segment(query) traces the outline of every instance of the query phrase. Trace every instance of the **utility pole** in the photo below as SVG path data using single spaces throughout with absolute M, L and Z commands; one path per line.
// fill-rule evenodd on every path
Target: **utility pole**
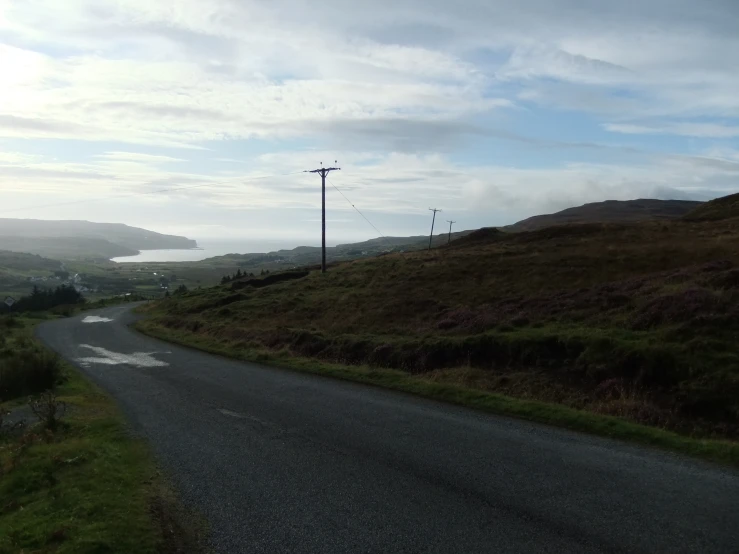
M 435 221 L 436 213 L 442 211 L 441 209 L 429 208 L 429 210 L 433 212 L 432 226 L 431 231 L 429 243 L 429 252 L 431 249 L 432 245 L 433 233 Z
M 452 225 L 457 222 L 448 220 L 447 221 L 450 225 L 449 234 L 449 236 L 448 245 L 451 241 Z
M 321 168 L 304 172 L 321 174 L 322 180 L 322 267 L 322 273 L 326 273 L 326 176 L 332 171 L 341 170 L 337 167 L 326 168 L 322 167 Z

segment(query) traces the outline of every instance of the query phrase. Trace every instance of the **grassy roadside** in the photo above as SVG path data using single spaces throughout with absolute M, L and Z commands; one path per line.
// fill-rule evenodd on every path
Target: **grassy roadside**
M 616 417 L 606 416 L 551 403 L 520 399 L 433 380 L 400 371 L 323 362 L 311 358 L 293 356 L 286 349 L 275 351 L 257 348 L 246 348 L 238 343 L 216 342 L 212 337 L 182 330 L 176 330 L 160 325 L 149 318 L 134 324 L 137 330 L 153 337 L 212 353 L 252 362 L 268 363 L 284 368 L 383 387 L 489 412 L 651 446 L 717 462 L 739 466 L 739 444 L 729 441 L 695 439 L 660 429 L 632 423 Z
M 186 517 L 156 468 L 144 443 L 130 435 L 113 401 L 71 366 L 62 365 L 63 380 L 55 388 L 56 398 L 67 405 L 66 414 L 54 432 L 29 423 L 23 431 L 10 431 L 7 424 L 0 440 L 0 554 L 27 552 L 89 553 L 108 552 L 131 553 L 173 553 L 198 551 L 195 533 L 184 528 L 199 528 L 182 523 Z M 30 343 L 31 327 L 39 321 L 25 320 L 23 328 L 13 328 L 10 342 L 4 353 L 18 351 L 13 339 L 27 347 L 41 349 L 40 345 Z M 4 408 L 19 407 L 16 400 L 3 404 Z

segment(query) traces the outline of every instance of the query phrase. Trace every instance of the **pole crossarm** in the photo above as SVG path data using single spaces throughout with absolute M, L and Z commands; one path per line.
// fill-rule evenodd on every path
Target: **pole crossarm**
M 329 168 L 323 168 L 312 170 L 305 171 L 311 173 L 316 173 L 320 174 L 327 173 L 331 171 L 334 171 L 341 170 L 341 168 L 336 167 L 333 167 Z

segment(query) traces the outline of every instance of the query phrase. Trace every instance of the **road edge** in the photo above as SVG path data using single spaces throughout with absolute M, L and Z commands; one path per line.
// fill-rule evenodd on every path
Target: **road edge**
M 196 334 L 172 330 L 158 325 L 149 318 L 134 321 L 130 327 L 144 335 L 185 347 L 233 359 L 316 375 L 364 384 L 407 393 L 492 414 L 510 417 L 637 444 L 739 468 L 739 443 L 726 440 L 692 438 L 661 429 L 638 424 L 614 417 L 597 414 L 546 402 L 519 399 L 495 393 L 425 380 L 400 371 L 330 363 L 264 350 L 237 349 L 214 345 Z
M 20 440 L 34 439 L 24 455 L 14 463 L 23 474 L 35 475 L 38 466 L 52 465 L 54 478 L 49 481 L 49 493 L 45 494 L 43 485 L 38 489 L 25 490 L 0 512 L 0 519 L 7 515 L 11 520 L 4 522 L 25 537 L 24 530 L 51 527 L 56 529 L 49 540 L 61 548 L 70 547 L 69 541 L 81 540 L 83 544 L 94 545 L 96 541 L 105 541 L 111 552 L 123 552 L 135 542 L 138 552 L 156 554 L 205 554 L 207 530 L 205 520 L 185 505 L 164 471 L 160 467 L 147 441 L 134 433 L 115 399 L 73 364 L 61 357 L 38 336 L 38 326 L 54 320 L 34 317 L 22 331 L 37 347 L 55 355 L 59 361 L 63 378 L 53 389 L 56 401 L 66 404 L 65 416 L 60 419 L 60 430 L 40 442 L 34 438 L 44 436 L 40 428 L 28 424 Z M 99 516 L 70 525 L 68 511 L 54 510 L 54 496 L 63 496 L 66 489 L 69 502 L 86 502 L 85 507 L 74 505 L 73 510 L 93 509 Z M 8 407 L 20 407 L 22 399 L 16 399 L 2 404 Z M 12 503 L 21 509 L 15 514 L 7 509 Z

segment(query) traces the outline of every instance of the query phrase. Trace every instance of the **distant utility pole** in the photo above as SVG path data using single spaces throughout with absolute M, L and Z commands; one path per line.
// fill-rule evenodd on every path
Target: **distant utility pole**
M 429 208 L 429 210 L 433 212 L 432 226 L 431 231 L 429 243 L 429 252 L 431 249 L 432 245 L 433 233 L 435 221 L 436 213 L 442 211 L 441 209 Z
M 450 225 L 449 234 L 449 236 L 448 245 L 451 241 L 452 225 L 457 222 L 448 220 L 447 221 Z
M 337 167 L 326 168 L 322 167 L 321 168 L 304 172 L 321 174 L 322 180 L 322 273 L 326 273 L 326 176 L 332 171 L 341 170 Z

